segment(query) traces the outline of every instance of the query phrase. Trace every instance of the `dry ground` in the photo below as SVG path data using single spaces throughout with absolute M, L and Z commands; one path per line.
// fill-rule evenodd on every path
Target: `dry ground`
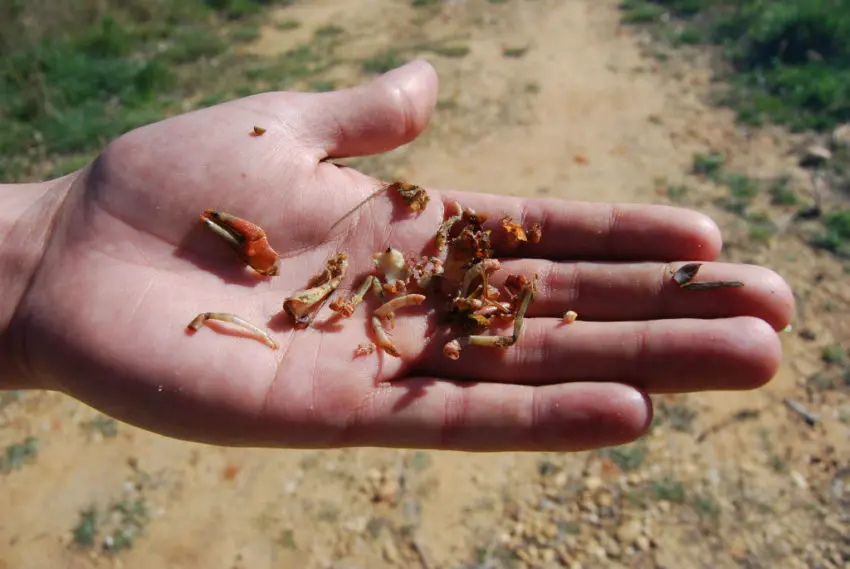
M 347 56 L 368 59 L 393 48 L 432 60 L 442 78 L 439 110 L 429 131 L 415 142 L 388 155 L 355 161 L 359 168 L 380 177 L 402 176 L 425 186 L 519 195 L 542 195 L 589 200 L 680 203 L 710 213 L 725 230 L 727 260 L 762 263 L 778 271 L 794 286 L 801 306 L 793 333 L 783 335 L 787 358 L 774 382 L 757 392 L 701 394 L 660 398 L 659 422 L 645 440 L 610 452 L 574 454 L 472 454 L 359 449 L 325 452 L 222 449 L 174 441 L 107 420 L 68 398 L 45 393 L 7 394 L 0 399 L 0 445 L 30 456 L 0 477 L 0 568 L 95 567 L 243 568 L 524 567 L 850 567 L 850 399 L 840 363 L 823 362 L 824 348 L 850 345 L 850 280 L 839 262 L 806 246 L 793 229 L 760 241 L 742 219 L 719 206 L 728 190 L 689 174 L 694 154 L 716 151 L 728 157 L 728 167 L 755 177 L 792 176 L 791 191 L 808 201 L 810 181 L 791 151 L 799 140 L 778 130 L 747 131 L 735 125 L 731 113 L 708 106 L 710 74 L 704 54 L 694 53 L 659 62 L 641 31 L 619 27 L 616 2 L 541 0 L 435 2 L 422 8 L 391 0 L 316 1 L 281 9 L 274 17 L 301 21 L 298 29 L 270 25 L 251 49 L 273 55 L 293 48 L 323 26 L 337 25 Z M 86 509 L 112 507 L 112 518 L 87 547 Z M 326 75 L 340 87 L 364 80 L 360 67 L 340 65 Z M 812 428 L 782 403 L 789 396 L 820 416 Z M 779 221 L 791 213 L 758 195 L 754 206 Z M 17 465 L 19 456 L 7 453 L 4 465 Z M 105 553 L 101 545 L 108 535 L 114 551 Z M 125 550 L 122 528 L 133 541 Z

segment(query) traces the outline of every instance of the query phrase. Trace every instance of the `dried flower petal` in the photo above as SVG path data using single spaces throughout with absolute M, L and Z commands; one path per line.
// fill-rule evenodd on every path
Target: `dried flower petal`
M 513 222 L 510 217 L 504 217 L 501 221 L 501 225 L 507 234 L 509 246 L 513 247 L 514 246 L 521 242 L 526 242 L 528 239 L 525 231 L 520 224 Z

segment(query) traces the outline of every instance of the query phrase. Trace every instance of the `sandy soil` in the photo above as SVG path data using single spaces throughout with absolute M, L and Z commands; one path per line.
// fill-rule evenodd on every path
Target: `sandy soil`
M 662 63 L 644 53 L 652 51 L 643 32 L 619 27 L 616 2 L 538 0 L 460 1 L 413 9 L 408 2 L 318 0 L 282 9 L 274 17 L 301 21 L 299 30 L 282 30 L 270 25 L 252 49 L 268 56 L 291 49 L 328 24 L 342 26 L 347 56 L 366 58 L 387 49 L 442 41 L 470 48 L 464 57 L 447 57 L 424 49 L 416 54 L 433 62 L 442 78 L 439 110 L 429 131 L 414 143 L 383 156 L 354 161 L 364 171 L 385 178 L 400 176 L 428 187 L 589 200 L 670 203 L 667 186 L 685 184 L 691 189 L 679 202 L 709 213 L 723 226 L 726 238 L 725 259 L 764 264 L 780 272 L 795 288 L 802 308 L 794 333 L 784 335 L 787 359 L 775 381 L 757 392 L 704 394 L 659 398 L 661 423 L 641 442 L 614 453 L 473 455 L 458 453 L 355 449 L 329 452 L 223 449 L 174 441 L 126 426 L 93 421 L 99 414 L 67 398 L 42 392 L 0 396 L 0 447 L 37 437 L 37 456 L 0 478 L 0 569 L 31 567 L 307 568 L 470 567 L 849 567 L 850 455 L 848 385 L 825 382 L 837 371 L 820 360 L 823 347 L 850 344 L 850 288 L 842 264 L 807 247 L 795 231 L 785 231 L 766 244 L 750 239 L 745 222 L 715 204 L 726 190 L 688 174 L 695 152 L 721 151 L 733 168 L 753 176 L 793 175 L 792 187 L 805 201 L 811 182 L 790 151 L 800 141 L 779 130 L 748 131 L 735 125 L 731 113 L 708 106 L 710 72 L 703 53 L 684 54 Z M 104 508 L 119 505 L 89 548 L 76 545 L 73 531 L 87 507 Z M 105 553 L 100 543 L 115 528 L 133 529 L 140 526 L 131 548 Z M 816 427 L 809 427 L 781 401 L 791 396 L 821 417 Z M 364 80 L 357 67 L 341 65 L 327 74 L 341 86 Z M 765 202 L 756 204 L 776 220 L 792 212 Z M 507 57 L 504 50 L 524 50 L 520 57 Z

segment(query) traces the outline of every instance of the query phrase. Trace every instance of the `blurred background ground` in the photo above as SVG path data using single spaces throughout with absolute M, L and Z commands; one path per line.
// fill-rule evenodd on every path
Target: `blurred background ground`
M 0 392 L 0 568 L 41 567 L 305 568 L 698 567 L 850 567 L 850 197 L 850 1 L 747 1 L 377 0 L 343 1 L 177 0 L 0 1 L 0 181 L 47 179 L 83 167 L 109 140 L 138 125 L 270 88 L 319 91 L 352 86 L 415 57 L 430 60 L 442 80 L 438 109 L 428 132 L 405 148 L 349 162 L 378 178 L 402 177 L 428 187 L 592 200 L 673 203 L 704 211 L 719 222 L 726 238 L 723 259 L 771 266 L 792 284 L 799 304 L 792 332 L 782 335 L 787 357 L 775 381 L 759 391 L 656 397 L 657 417 L 649 435 L 627 446 L 586 453 L 475 454 L 359 449 L 321 452 L 224 449 L 170 440 L 118 423 L 58 394 Z M 788 405 L 789 400 L 812 415 L 808 419 Z

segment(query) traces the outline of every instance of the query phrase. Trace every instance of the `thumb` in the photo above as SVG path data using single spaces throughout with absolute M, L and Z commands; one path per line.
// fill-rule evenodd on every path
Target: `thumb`
M 391 150 L 416 138 L 426 127 L 436 104 L 438 81 L 434 68 L 425 61 L 417 60 L 390 71 L 370 82 L 353 88 L 319 94 L 312 97 L 312 107 L 301 116 L 306 118 L 301 126 L 304 130 L 302 139 L 310 140 L 331 158 L 369 155 Z

